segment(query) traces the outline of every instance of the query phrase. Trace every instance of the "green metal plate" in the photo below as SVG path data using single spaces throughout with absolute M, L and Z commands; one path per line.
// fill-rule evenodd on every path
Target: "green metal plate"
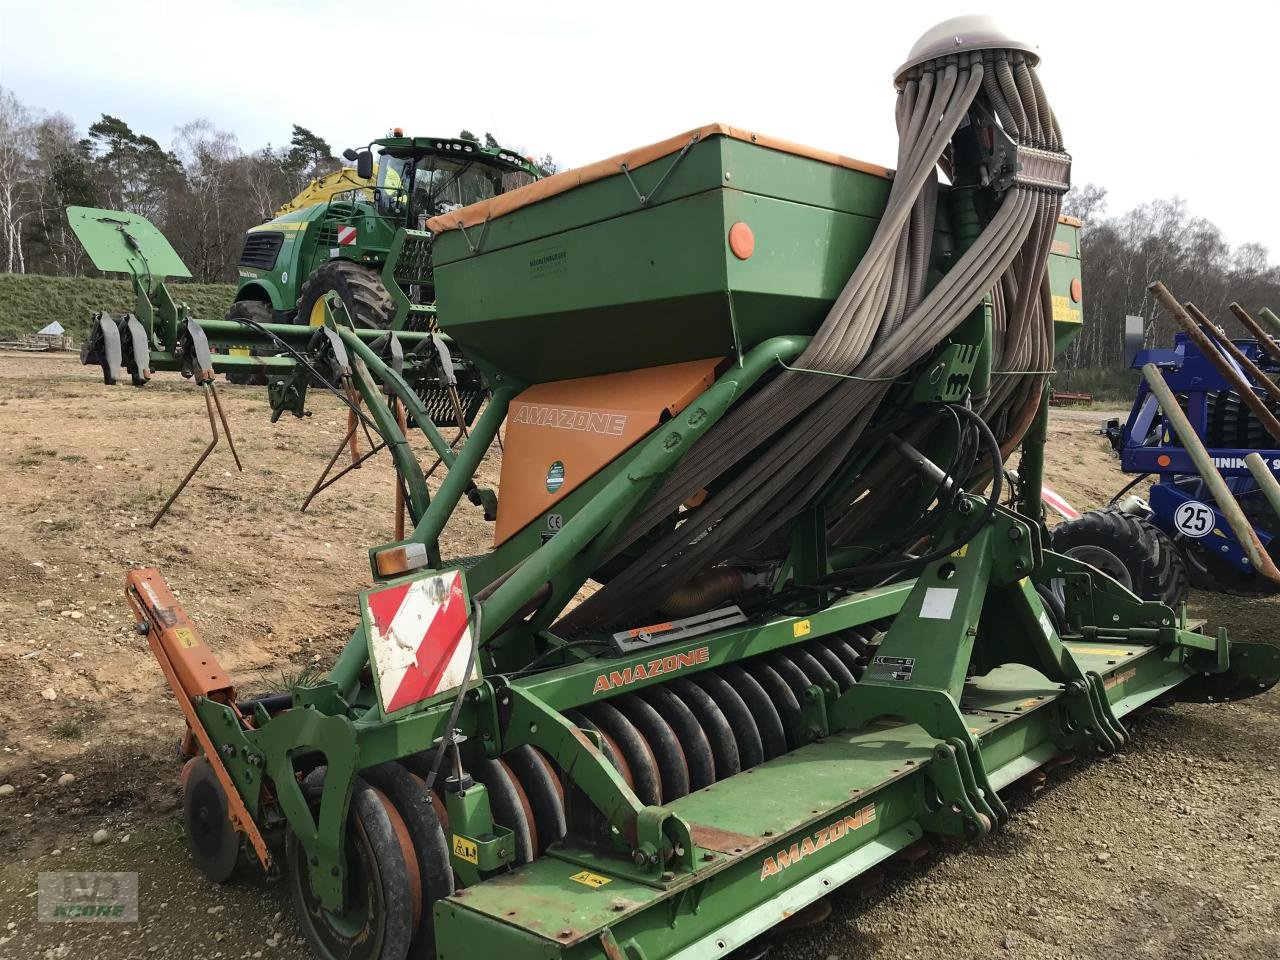
M 143 279 L 182 278 L 191 277 L 191 273 L 163 235 L 150 221 L 139 215 L 103 209 L 73 206 L 66 209 L 69 224 L 97 268 L 106 272 L 126 273 Z

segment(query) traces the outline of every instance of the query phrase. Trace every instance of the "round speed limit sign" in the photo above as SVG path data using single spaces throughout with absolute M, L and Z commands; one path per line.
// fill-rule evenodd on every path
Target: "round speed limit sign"
M 1215 524 L 1214 511 L 1207 505 L 1197 501 L 1187 501 L 1178 506 L 1174 518 L 1174 524 L 1179 532 L 1189 537 L 1196 538 L 1201 538 L 1207 535 L 1214 529 Z

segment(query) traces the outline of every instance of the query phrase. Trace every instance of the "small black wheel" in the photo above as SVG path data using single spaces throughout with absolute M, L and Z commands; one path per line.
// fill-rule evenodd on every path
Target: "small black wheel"
M 206 758 L 200 755 L 187 761 L 182 772 L 184 827 L 187 847 L 197 867 L 210 879 L 217 883 L 225 883 L 233 878 L 240 860 L 240 836 L 230 821 L 227 797 L 220 782 Z
M 1152 524 L 1114 509 L 1089 511 L 1078 518 L 1058 525 L 1051 532 L 1052 550 L 1086 563 L 1112 578 L 1144 600 L 1164 602 L 1172 607 L 1184 601 L 1187 595 L 1187 574 L 1176 549 L 1167 536 Z
M 421 881 L 408 832 L 399 816 L 386 798 L 358 777 L 353 787 L 346 831 L 347 909 L 340 915 L 326 909 L 312 890 L 306 853 L 292 829 L 286 835 L 286 856 L 289 887 L 305 939 L 316 957 L 326 960 L 406 960 L 423 907 Z M 306 788 L 317 791 L 322 780 L 314 774 L 308 777 Z
M 273 322 L 273 315 L 270 305 L 260 301 L 245 300 L 234 302 L 228 310 L 226 320 L 246 319 L 257 323 L 264 324 Z M 227 382 L 243 385 L 264 385 L 268 382 L 265 373 L 242 372 L 244 373 L 226 373 Z M 261 348 L 253 347 L 249 349 L 251 356 L 265 355 Z M 273 351 L 266 350 L 267 355 Z M 252 328 L 246 327 L 246 332 Z
M 358 327 L 385 329 L 389 327 L 395 311 L 394 302 L 377 273 L 368 268 L 347 260 L 331 260 L 320 265 L 307 277 L 300 289 L 297 304 L 297 323 L 320 327 L 324 321 L 323 298 L 329 291 L 335 292 L 343 302 L 352 321 Z

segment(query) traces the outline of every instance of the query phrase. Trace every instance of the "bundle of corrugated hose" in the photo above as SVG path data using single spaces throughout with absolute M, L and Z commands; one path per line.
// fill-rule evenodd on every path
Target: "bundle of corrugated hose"
M 737 404 L 677 464 L 613 553 L 635 557 L 593 595 L 561 619 L 559 628 L 570 633 L 624 623 L 653 612 L 656 601 L 717 566 L 786 555 L 784 528 L 866 443 L 884 445 L 827 515 L 829 541 L 838 545 L 868 528 L 900 499 L 904 462 L 890 448 L 880 427 L 894 416 L 882 403 L 893 384 L 925 359 L 990 295 L 993 321 L 991 386 L 984 397 L 971 397 L 971 404 L 1005 455 L 1017 445 L 1035 416 L 1053 353 L 1052 314 L 1045 268 L 1060 209 L 1062 192 L 1016 178 L 987 204 L 985 227 L 929 288 L 939 191 L 939 175 L 952 176 L 957 138 L 971 124 L 1000 127 L 1012 143 L 1059 157 L 1061 171 L 1068 169 L 1059 127 L 1035 71 L 1035 55 L 1010 48 L 946 55 L 914 65 L 898 78 L 897 122 L 900 148 L 887 206 L 872 240 L 802 356 Z M 967 463 L 953 465 L 973 485 L 984 486 L 1000 466 L 988 443 L 961 443 Z M 918 439 L 930 429 L 969 430 L 973 425 L 955 413 L 923 419 L 917 409 L 900 433 Z M 681 506 L 703 489 L 709 493 L 695 508 Z

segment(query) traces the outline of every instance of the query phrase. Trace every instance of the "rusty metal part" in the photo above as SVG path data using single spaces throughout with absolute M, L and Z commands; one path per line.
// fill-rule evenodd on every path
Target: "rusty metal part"
M 1229 307 L 1233 314 L 1251 336 L 1258 341 L 1274 361 L 1280 362 L 1280 344 L 1237 302 L 1232 302 Z
M 1230 339 L 1224 331 L 1210 320 L 1193 303 L 1187 302 L 1186 307 L 1192 315 L 1231 358 L 1245 370 L 1251 378 L 1276 400 L 1280 402 L 1280 388 Z
M 1254 391 L 1252 387 L 1239 371 L 1231 364 L 1211 339 L 1160 281 L 1156 281 L 1149 285 L 1148 289 L 1170 317 L 1179 325 L 1219 372 L 1234 388 L 1244 402 L 1276 441 L 1280 444 L 1280 423 Z
M 1280 571 L 1275 566 L 1205 448 L 1155 364 L 1148 363 L 1141 368 L 1143 376 L 1160 405 L 1167 421 L 1183 444 L 1213 496 L 1215 502 L 1226 518 L 1250 562 L 1259 573 L 1276 582 L 1280 582 Z
M 217 445 L 219 441 L 218 421 L 220 418 L 226 430 L 229 445 L 235 458 L 237 467 L 242 470 L 238 456 L 235 452 L 227 422 L 212 382 L 201 383 L 203 389 L 212 436 L 210 441 L 187 473 L 149 523 L 149 527 L 154 529 Z
M 358 469 L 364 462 L 378 453 L 387 445 L 379 440 L 367 451 L 359 455 L 357 459 L 343 468 L 331 477 L 327 475 L 342 453 L 353 440 L 355 428 L 353 426 L 351 431 L 346 435 L 338 447 L 333 456 L 300 507 L 300 512 L 304 512 L 315 497 L 354 469 Z
M 126 579 L 126 597 L 180 707 L 188 725 L 188 730 L 198 741 L 226 796 L 229 818 L 236 830 L 246 835 L 264 869 L 270 870 L 272 858 L 264 840 L 194 707 L 194 697 L 206 697 L 224 704 L 239 717 L 235 690 L 230 680 L 157 569 L 139 568 L 129 572 Z

